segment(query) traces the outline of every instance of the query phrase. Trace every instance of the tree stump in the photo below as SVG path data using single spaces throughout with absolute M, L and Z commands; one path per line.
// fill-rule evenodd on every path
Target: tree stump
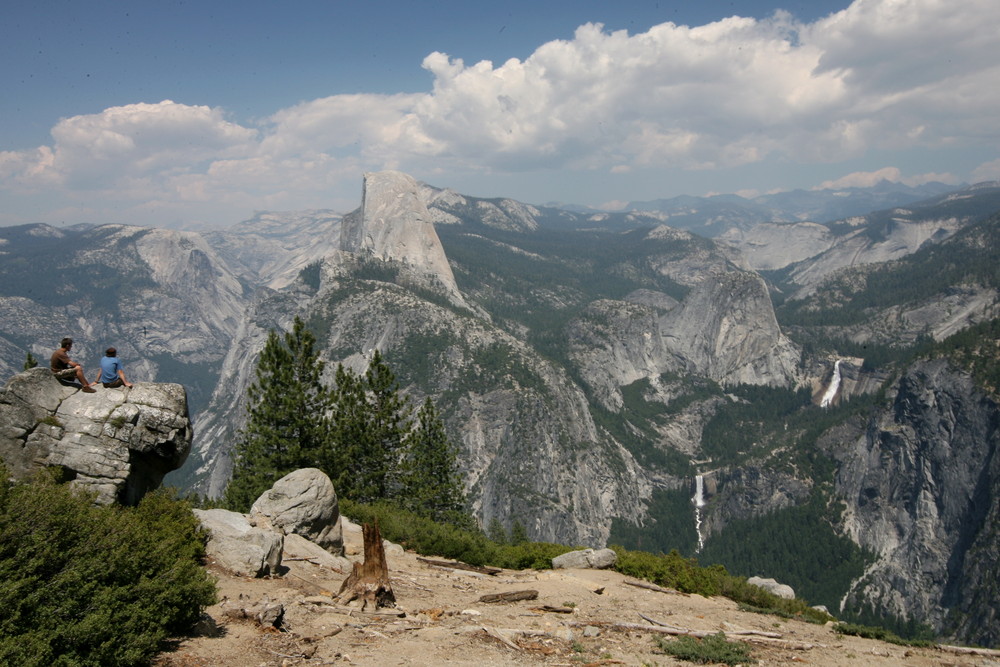
M 362 527 L 364 546 L 364 563 L 354 563 L 352 572 L 344 581 L 338 593 L 339 600 L 346 604 L 358 599 L 362 601 L 362 610 L 368 610 L 370 605 L 372 611 L 387 607 L 395 607 L 395 598 L 391 587 L 382 539 L 377 524 L 364 523 Z

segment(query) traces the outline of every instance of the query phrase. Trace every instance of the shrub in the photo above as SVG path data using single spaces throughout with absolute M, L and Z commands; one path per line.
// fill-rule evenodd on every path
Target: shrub
M 514 545 L 493 542 L 469 521 L 460 521 L 459 525 L 440 523 L 385 502 L 368 505 L 341 500 L 341 512 L 359 522 L 378 522 L 381 534 L 386 538 L 424 555 L 432 555 L 455 559 L 471 565 L 501 567 L 511 569 L 551 569 L 551 558 L 570 551 L 571 547 L 541 542 L 526 542 Z
M 0 664 L 37 665 L 135 665 L 149 663 L 164 639 L 192 628 L 205 606 L 215 602 L 215 586 L 199 562 L 204 552 L 204 539 L 189 506 L 162 491 L 148 495 L 136 508 L 96 507 L 89 496 L 67 486 L 57 485 L 43 473 L 30 483 L 0 486 L 0 610 Z
M 847 623 L 838 623 L 832 629 L 839 634 L 856 636 L 864 638 L 873 639 L 904 646 L 927 647 L 934 646 L 934 642 L 929 640 L 917 639 L 910 640 L 901 638 L 896 634 L 884 628 L 878 627 Z
M 727 640 L 724 633 L 720 633 L 708 636 L 702 639 L 686 636 L 675 639 L 657 638 L 657 643 L 662 651 L 679 659 L 702 664 L 715 664 L 719 663 L 728 665 L 749 664 L 758 662 L 752 656 L 748 646 L 741 642 L 731 642 Z

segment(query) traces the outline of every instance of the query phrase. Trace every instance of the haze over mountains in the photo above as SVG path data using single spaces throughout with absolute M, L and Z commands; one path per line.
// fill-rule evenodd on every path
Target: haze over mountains
M 181 382 L 189 388 L 195 425 L 195 450 L 175 484 L 215 496 L 230 475 L 232 441 L 242 424 L 245 391 L 269 329 L 285 329 L 300 315 L 316 334 L 330 374 L 338 362 L 362 371 L 373 348 L 381 351 L 414 401 L 433 396 L 456 442 L 474 514 L 482 523 L 521 524 L 531 538 L 594 546 L 615 543 L 694 554 L 740 573 L 778 577 L 811 601 L 850 614 L 880 616 L 979 643 L 998 643 L 995 556 L 1000 545 L 1000 459 L 995 455 L 1000 421 L 995 376 L 1000 249 L 1000 183 L 987 183 L 952 191 L 875 188 L 745 200 L 734 196 L 678 199 L 612 213 L 534 206 L 507 199 L 479 199 L 423 184 L 397 171 L 366 175 L 361 208 L 345 214 L 330 211 L 264 212 L 227 230 L 201 234 L 115 225 L 59 229 L 40 224 L 0 229 L 0 369 L 9 376 L 20 369 L 27 351 L 44 360 L 64 334 L 76 338 L 75 355 L 92 369 L 103 347 L 113 343 L 137 379 Z M 705 495 L 698 525 L 692 500 L 697 476 Z M 838 390 L 827 408 L 818 406 L 836 374 Z

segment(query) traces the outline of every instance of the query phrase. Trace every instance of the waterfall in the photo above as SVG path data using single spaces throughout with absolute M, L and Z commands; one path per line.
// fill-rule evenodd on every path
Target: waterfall
M 701 508 L 705 506 L 704 493 L 704 476 L 698 473 L 695 478 L 695 494 L 692 500 L 695 506 L 695 520 L 698 543 L 696 553 L 700 552 L 704 545 L 703 536 L 701 530 L 702 519 L 701 512 Z
M 830 384 L 822 398 L 820 404 L 821 407 L 829 407 L 837 393 L 841 380 L 840 366 L 841 360 L 838 359 L 835 363 L 833 375 Z

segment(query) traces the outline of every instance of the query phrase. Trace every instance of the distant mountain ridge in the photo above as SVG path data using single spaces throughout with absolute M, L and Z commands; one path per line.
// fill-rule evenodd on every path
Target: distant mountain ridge
M 732 228 L 747 229 L 758 223 L 807 221 L 823 223 L 868 213 L 872 211 L 906 205 L 967 187 L 963 185 L 955 186 L 933 181 L 915 187 L 884 180 L 872 186 L 813 190 L 799 189 L 747 198 L 734 194 L 699 196 L 683 195 L 667 199 L 629 202 L 623 210 L 631 212 L 651 212 L 664 214 L 663 223 L 711 237 L 717 236 Z M 566 207 L 581 214 L 589 212 L 583 207 Z

